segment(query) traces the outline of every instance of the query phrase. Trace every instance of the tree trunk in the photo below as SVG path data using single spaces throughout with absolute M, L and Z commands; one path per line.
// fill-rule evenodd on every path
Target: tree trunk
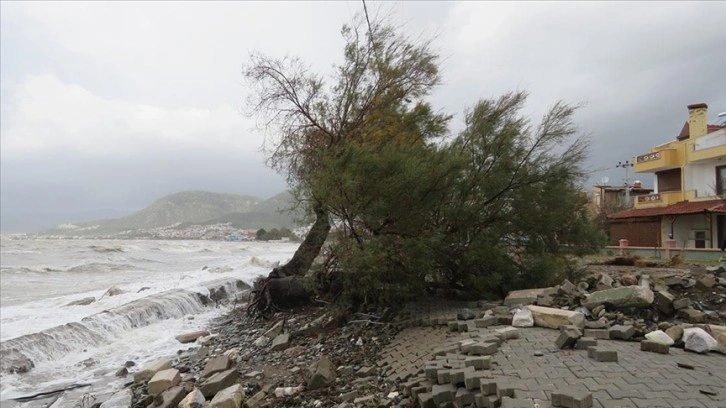
M 331 228 L 327 212 L 319 205 L 315 207 L 316 220 L 312 227 L 290 261 L 284 265 L 274 269 L 269 276 L 271 278 L 279 278 L 296 275 L 301 276 L 305 275 L 312 265 L 314 259 L 318 256 Z
M 320 206 L 315 207 L 316 220 L 312 227 L 290 261 L 284 265 L 273 269 L 266 278 L 256 282 L 252 299 L 247 309 L 248 316 L 256 313 L 265 317 L 280 307 L 295 307 L 309 302 L 313 294 L 311 290 L 304 285 L 303 276 L 307 273 L 326 240 L 331 227 L 327 212 Z

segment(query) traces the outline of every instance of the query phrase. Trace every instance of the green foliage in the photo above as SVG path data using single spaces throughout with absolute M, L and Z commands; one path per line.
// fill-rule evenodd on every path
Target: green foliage
M 436 112 L 424 99 L 439 81 L 436 55 L 428 42 L 414 42 L 398 34 L 394 28 L 377 22 L 366 39 L 355 26 L 343 28 L 346 44 L 343 61 L 330 88 L 321 77 L 309 74 L 299 61 L 273 60 L 256 57 L 247 77 L 264 86 L 255 106 L 271 111 L 278 135 L 270 160 L 272 166 L 287 174 L 299 198 L 324 210 L 338 228 L 327 249 L 331 255 L 322 272 L 338 278 L 337 300 L 354 308 L 372 304 L 396 304 L 424 292 L 428 285 L 442 284 L 482 296 L 518 288 L 550 284 L 570 269 L 569 257 L 589 253 L 603 244 L 603 234 L 587 219 L 587 200 L 577 187 L 583 176 L 582 165 L 588 146 L 572 123 L 576 107 L 557 102 L 536 126 L 521 112 L 528 95 L 518 92 L 480 101 L 466 114 L 464 131 L 444 141 L 451 116 Z

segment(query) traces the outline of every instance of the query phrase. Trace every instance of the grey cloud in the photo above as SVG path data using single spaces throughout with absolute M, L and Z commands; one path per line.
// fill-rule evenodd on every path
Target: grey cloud
M 270 196 L 285 188 L 283 178 L 263 166 L 259 135 L 248 128 L 251 122 L 236 118 L 229 112 L 242 106 L 247 91 L 240 71 L 251 50 L 274 56 L 297 55 L 318 72 L 328 72 L 341 55 L 340 26 L 363 8 L 360 2 L 319 2 L 121 3 L 2 3 L 0 61 L 2 150 L 0 207 L 3 229 L 28 219 L 51 224 L 72 217 L 91 217 L 136 209 L 165 194 L 185 189 L 202 189 Z M 726 83 L 724 79 L 726 31 L 722 30 L 725 2 L 601 2 L 498 3 L 490 2 L 368 2 L 370 14 L 383 14 L 414 38 L 438 34 L 434 45 L 441 55 L 443 82 L 431 98 L 434 106 L 456 115 L 452 131 L 460 129 L 463 110 L 482 98 L 495 97 L 510 90 L 525 89 L 531 93 L 526 112 L 536 119 L 557 100 L 584 105 L 577 115 L 578 126 L 592 137 L 592 153 L 587 165 L 593 171 L 587 185 L 607 175 L 613 183 L 622 181 L 624 171 L 613 166 L 675 137 L 687 116 L 686 104 L 708 102 L 712 119 L 726 108 Z M 15 104 L 29 83 L 43 77 L 54 91 L 35 91 L 20 115 Z M 42 114 L 49 100 L 57 104 L 61 115 Z M 197 110 L 208 122 L 186 118 Z M 144 117 L 146 111 L 159 113 L 156 121 Z

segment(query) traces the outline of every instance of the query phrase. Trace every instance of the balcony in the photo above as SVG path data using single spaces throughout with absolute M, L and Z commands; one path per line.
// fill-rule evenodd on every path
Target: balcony
M 647 208 L 671 205 L 685 200 L 685 194 L 681 191 L 674 191 L 670 192 L 666 192 L 637 196 L 635 203 L 635 208 Z
M 664 149 L 637 156 L 635 161 L 634 170 L 637 173 L 649 173 L 676 168 L 681 166 L 677 149 L 669 148 L 671 149 Z
M 719 146 L 696 150 L 694 145 L 694 150 L 690 151 L 689 158 L 689 162 L 696 162 L 716 159 L 726 157 L 726 146 Z

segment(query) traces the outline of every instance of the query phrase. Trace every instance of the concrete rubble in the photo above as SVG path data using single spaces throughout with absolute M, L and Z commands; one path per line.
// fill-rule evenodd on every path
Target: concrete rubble
M 176 357 L 151 362 L 141 368 L 127 367 L 134 380 L 123 395 L 125 402 L 131 394 L 134 402 L 123 407 L 264 407 L 289 406 L 346 408 L 360 406 L 406 407 L 581 407 L 604 406 L 602 392 L 616 400 L 636 395 L 627 381 L 602 389 L 556 383 L 558 377 L 565 375 L 556 364 L 533 378 L 530 363 L 565 362 L 568 375 L 581 376 L 584 384 L 611 374 L 635 353 L 646 361 L 657 358 L 661 366 L 694 373 L 706 370 L 691 360 L 681 361 L 684 351 L 701 358 L 726 358 L 717 353 L 726 353 L 726 296 L 720 297 L 726 272 L 720 269 L 703 273 L 673 272 L 672 276 L 651 276 L 643 270 L 632 273 L 598 273 L 588 278 L 565 280 L 558 286 L 511 292 L 504 301 L 463 301 L 451 307 L 431 307 L 424 315 L 399 313 L 391 323 L 381 324 L 368 314 L 331 335 L 323 329 L 335 319 L 323 313 L 307 318 L 278 316 L 268 323 L 245 323 L 229 317 L 214 331 L 179 334 L 180 350 Z M 704 383 L 700 397 L 716 401 L 711 406 L 726 406 L 723 389 Z M 409 342 L 397 342 L 396 334 L 420 328 L 421 336 L 411 335 Z M 530 346 L 532 333 L 548 332 L 547 343 Z M 649 395 L 655 406 L 660 406 L 657 393 Z M 664 383 L 663 394 L 673 386 L 669 380 Z

